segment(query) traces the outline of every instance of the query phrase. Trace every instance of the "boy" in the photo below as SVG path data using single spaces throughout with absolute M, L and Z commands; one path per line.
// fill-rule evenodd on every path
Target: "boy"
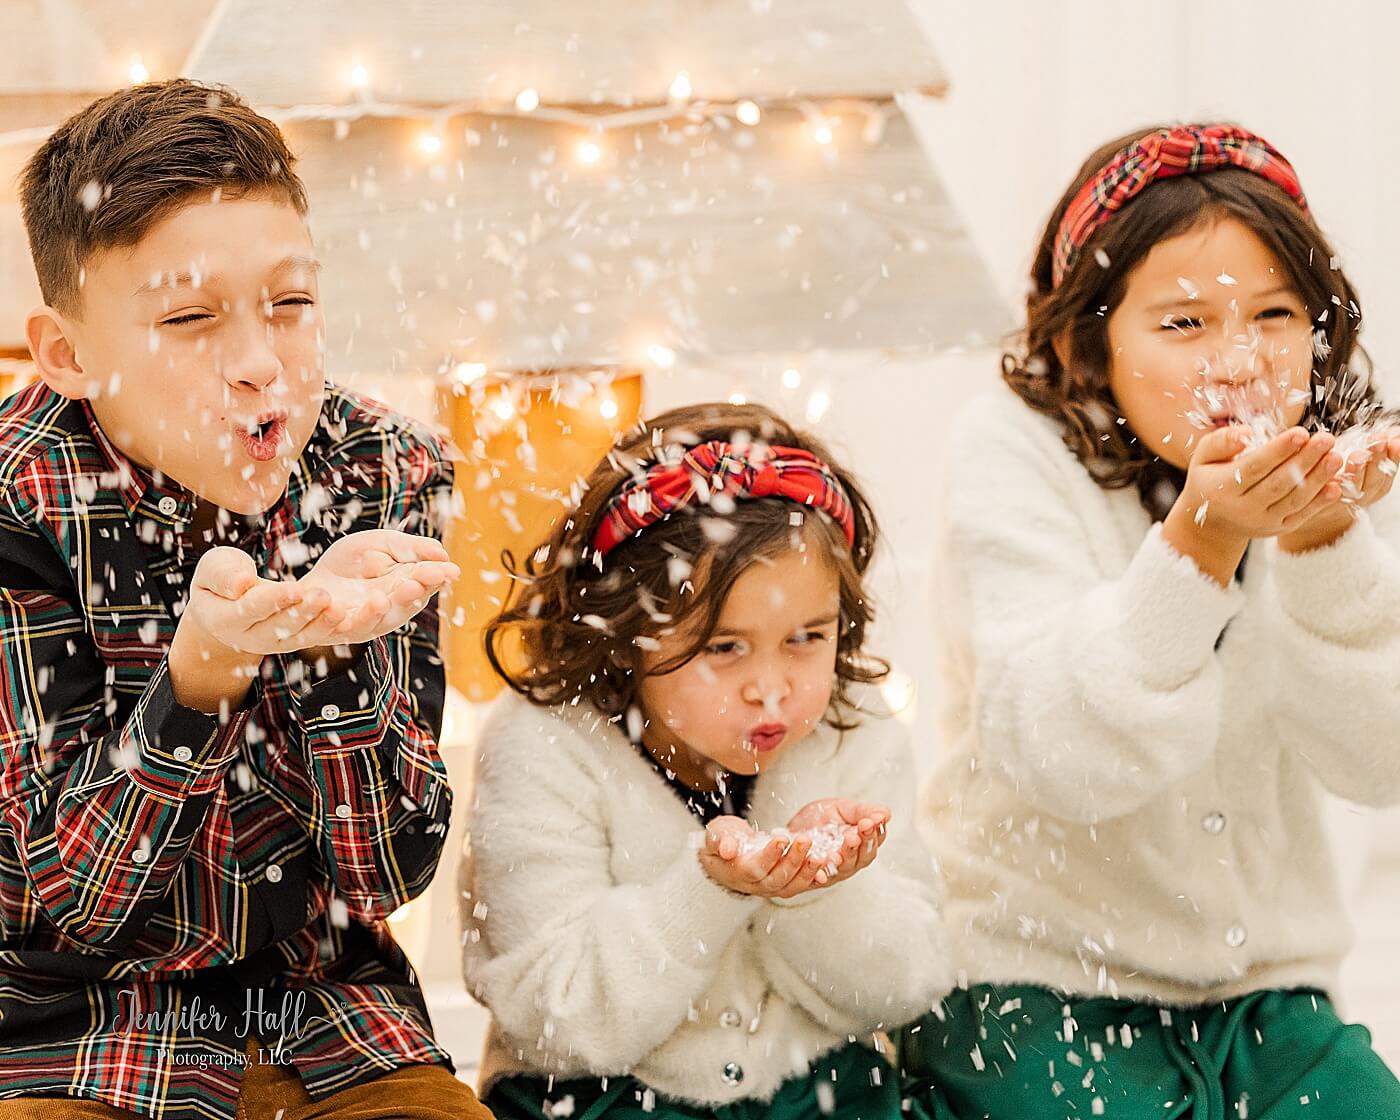
M 45 305 L 28 316 L 27 338 L 42 381 L 0 405 L 0 1091 L 0 1117 L 258 1118 L 488 1116 L 438 1047 L 414 976 L 383 920 L 429 884 L 443 844 L 452 799 L 435 743 L 445 690 L 432 596 L 457 573 L 437 538 L 452 479 L 439 441 L 411 423 L 322 380 L 322 323 L 304 190 L 280 132 L 230 91 L 181 80 L 126 89 L 95 102 L 62 125 L 26 165 L 20 193 Z

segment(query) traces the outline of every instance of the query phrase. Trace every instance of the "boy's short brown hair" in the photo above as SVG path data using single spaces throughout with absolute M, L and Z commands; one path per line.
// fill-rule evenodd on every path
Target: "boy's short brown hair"
M 79 305 L 83 264 L 97 251 L 136 244 L 153 226 L 196 196 L 242 197 L 267 194 L 283 198 L 303 216 L 308 212 L 305 188 L 293 170 L 295 160 L 276 124 L 258 114 L 233 90 L 182 78 L 123 89 L 97 100 L 64 122 L 28 161 L 20 179 L 20 196 L 31 252 L 45 303 L 62 311 L 75 314 Z

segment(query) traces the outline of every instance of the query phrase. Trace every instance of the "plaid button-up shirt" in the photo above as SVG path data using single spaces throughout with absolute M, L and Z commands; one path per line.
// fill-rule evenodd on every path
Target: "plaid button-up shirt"
M 317 680 L 297 657 L 268 656 L 246 703 L 223 724 L 175 702 L 165 660 L 197 558 L 190 529 L 194 495 L 131 464 L 105 437 L 89 408 L 36 385 L 0 404 L 0 1031 L 0 1096 L 79 1096 L 165 1120 L 233 1117 L 250 1033 L 292 1063 L 315 1099 L 413 1063 L 451 1063 L 435 1042 L 415 976 L 383 920 L 430 882 L 445 838 L 452 800 L 436 745 L 444 696 L 436 602 L 403 629 L 367 645 L 351 668 Z M 336 537 L 361 529 L 392 528 L 438 537 L 452 483 L 442 444 L 429 432 L 350 392 L 330 388 L 319 421 L 279 505 L 245 524 L 240 546 L 267 576 L 299 576 Z

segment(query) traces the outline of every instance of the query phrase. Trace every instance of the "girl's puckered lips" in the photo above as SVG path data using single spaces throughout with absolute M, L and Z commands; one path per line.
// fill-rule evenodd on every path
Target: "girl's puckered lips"
M 776 749 L 786 737 L 788 730 L 786 725 L 775 723 L 767 723 L 751 729 L 746 736 L 747 742 L 760 752 L 766 752 Z

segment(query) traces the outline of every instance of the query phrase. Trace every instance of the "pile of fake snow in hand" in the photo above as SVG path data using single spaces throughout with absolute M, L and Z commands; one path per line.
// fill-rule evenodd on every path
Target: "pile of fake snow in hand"
M 813 829 L 790 831 L 781 827 L 766 831 L 757 831 L 741 840 L 740 855 L 751 854 L 762 850 L 774 839 L 789 841 L 801 839 L 811 839 L 810 857 L 827 864 L 836 863 L 841 855 L 847 831 L 847 826 L 836 824 L 828 824 Z

